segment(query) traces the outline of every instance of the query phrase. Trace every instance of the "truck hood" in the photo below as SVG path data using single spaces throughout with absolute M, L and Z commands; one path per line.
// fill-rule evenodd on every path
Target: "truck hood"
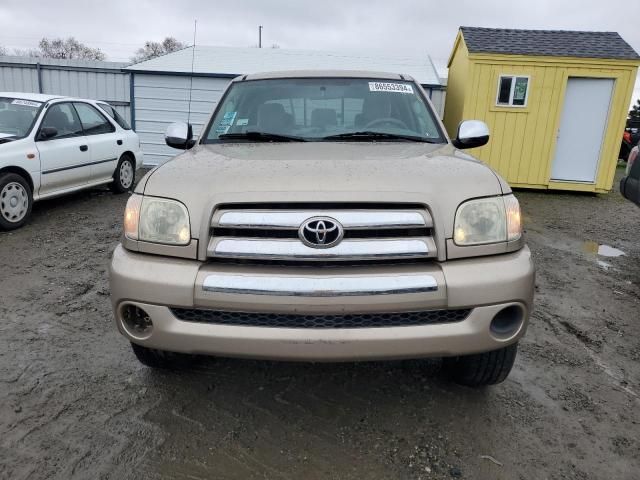
M 451 237 L 455 212 L 460 203 L 470 198 L 503 194 L 508 187 L 491 169 L 479 161 L 447 144 L 346 142 L 314 143 L 256 143 L 200 145 L 180 155 L 153 171 L 141 182 L 136 191 L 147 195 L 171 198 L 184 202 L 190 212 L 193 238 L 206 234 L 213 209 L 218 203 L 300 202 L 333 202 L 418 203 L 427 205 L 431 210 L 436 226 L 446 232 L 447 238 Z

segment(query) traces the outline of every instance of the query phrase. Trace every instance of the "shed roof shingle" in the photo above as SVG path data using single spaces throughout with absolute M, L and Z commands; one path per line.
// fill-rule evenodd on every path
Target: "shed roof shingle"
M 562 56 L 588 58 L 600 58 L 634 60 L 640 59 L 638 53 L 616 32 L 565 31 L 559 30 L 531 30 L 472 27 L 464 26 L 460 28 L 470 53 L 488 53 L 522 55 Z

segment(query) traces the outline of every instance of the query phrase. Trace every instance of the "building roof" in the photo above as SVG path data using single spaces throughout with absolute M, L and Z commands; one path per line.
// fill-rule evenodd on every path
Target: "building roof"
M 374 51 L 321 51 L 263 48 L 249 48 L 206 46 L 196 46 L 194 54 L 192 46 L 166 55 L 131 65 L 126 70 L 137 71 L 172 73 L 190 73 L 192 69 L 192 55 L 194 55 L 193 71 L 198 74 L 229 76 L 284 70 L 344 70 L 385 71 L 410 75 L 422 85 L 442 85 L 429 55 L 418 56 L 405 53 L 381 53 Z
M 52 95 L 35 93 L 13 92 L 0 92 L 0 97 L 13 98 L 41 102 L 46 102 L 57 98 L 61 98 L 61 95 Z
M 120 70 L 129 64 L 125 63 L 119 62 L 102 61 L 79 59 L 58 59 L 23 56 L 0 56 L 0 64 L 11 64 L 34 65 L 38 64 L 50 66 L 69 67 L 100 69 Z
M 470 53 L 488 53 L 514 55 L 533 55 L 634 60 L 640 59 L 638 53 L 616 32 L 565 31 L 559 30 L 528 30 L 470 27 L 462 26 L 461 30 L 468 49 Z

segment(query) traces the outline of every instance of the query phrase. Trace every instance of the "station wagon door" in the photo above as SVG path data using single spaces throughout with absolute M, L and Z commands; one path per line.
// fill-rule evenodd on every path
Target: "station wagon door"
M 83 134 L 82 127 L 76 112 L 71 103 L 65 102 L 54 104 L 45 111 L 43 120 L 36 135 L 36 146 L 39 152 L 41 169 L 41 184 L 39 192 L 41 196 L 55 193 L 87 184 L 91 170 L 91 158 L 86 139 Z M 57 135 L 46 139 L 40 137 L 40 131 L 45 127 L 54 127 L 57 131 Z
M 87 103 L 79 102 L 75 102 L 74 105 L 80 118 L 91 154 L 91 161 L 92 165 L 90 174 L 91 182 L 106 181 L 112 178 L 118 160 L 124 149 L 122 138 L 117 134 L 116 129 L 98 109 Z

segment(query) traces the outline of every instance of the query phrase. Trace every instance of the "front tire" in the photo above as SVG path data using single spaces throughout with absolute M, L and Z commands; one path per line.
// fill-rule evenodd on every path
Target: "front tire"
M 137 359 L 144 365 L 148 367 L 162 369 L 169 369 L 183 366 L 187 366 L 190 362 L 190 356 L 161 350 L 153 349 L 133 343 L 130 344 Z
M 18 174 L 12 173 L 0 174 L 0 230 L 11 230 L 16 229 L 24 225 L 30 216 L 32 209 L 33 201 L 32 190 L 25 178 Z
M 516 343 L 498 350 L 471 355 L 458 357 L 446 358 L 444 362 L 445 368 L 455 382 L 464 385 L 472 387 L 479 387 L 501 383 L 505 380 L 511 371 L 514 364 L 517 353 L 517 343 Z
M 114 173 L 114 181 L 110 184 L 111 188 L 114 193 L 123 193 L 131 190 L 135 182 L 135 160 L 128 154 L 123 154 L 118 163 Z

